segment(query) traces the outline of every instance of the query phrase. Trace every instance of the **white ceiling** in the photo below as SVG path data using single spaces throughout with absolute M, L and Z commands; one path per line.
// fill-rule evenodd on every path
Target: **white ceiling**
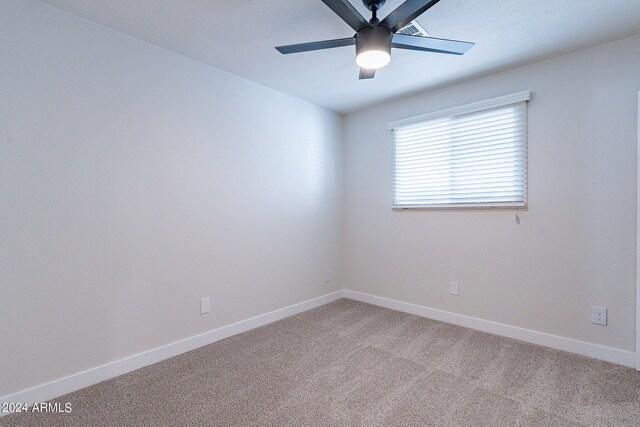
M 92 0 L 40 0 L 44 3 L 267 86 L 339 112 L 346 112 L 410 92 L 436 87 L 640 33 L 640 0 L 442 0 L 417 20 L 432 36 L 476 42 L 476 46 L 463 57 L 393 49 L 391 65 L 379 70 L 374 80 L 359 80 L 353 46 L 285 56 L 275 50 L 273 46 L 352 36 L 354 32 L 319 0 Z M 388 0 L 380 13 L 380 18 L 392 11 L 403 0 Z M 366 18 L 370 18 L 360 0 L 350 0 Z

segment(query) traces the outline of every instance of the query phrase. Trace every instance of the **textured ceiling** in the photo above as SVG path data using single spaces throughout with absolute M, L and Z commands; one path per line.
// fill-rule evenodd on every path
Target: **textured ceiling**
M 352 36 L 354 32 L 319 0 L 108 0 L 40 0 L 44 3 L 267 86 L 339 112 L 346 112 L 410 92 L 439 86 L 640 33 L 640 0 L 442 0 L 417 20 L 432 36 L 472 41 L 477 45 L 462 57 L 393 49 L 391 65 L 379 70 L 374 80 L 359 81 L 353 46 L 285 56 L 278 53 L 273 46 Z M 380 13 L 381 18 L 399 5 L 402 0 L 388 0 Z M 360 0 L 351 1 L 369 19 Z

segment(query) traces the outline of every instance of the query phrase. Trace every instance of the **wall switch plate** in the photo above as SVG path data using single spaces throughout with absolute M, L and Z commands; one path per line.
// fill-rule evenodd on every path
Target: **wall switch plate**
M 204 298 L 203 297 L 200 301 L 200 314 L 205 314 L 210 312 L 210 298 L 208 297 Z
M 452 295 L 459 295 L 459 284 L 460 283 L 451 281 L 449 285 L 449 293 Z
M 326 282 L 331 282 L 332 280 L 332 272 L 331 270 L 327 270 L 325 271 L 324 280 Z
M 606 307 L 602 307 L 592 306 L 592 318 L 591 320 L 593 324 L 597 324 L 606 326 L 607 324 L 607 309 Z

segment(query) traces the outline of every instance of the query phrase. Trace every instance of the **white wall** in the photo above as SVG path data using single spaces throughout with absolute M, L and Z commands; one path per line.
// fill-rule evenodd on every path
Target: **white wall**
M 345 288 L 634 352 L 635 314 L 636 146 L 637 94 L 640 87 L 640 37 L 634 37 L 460 84 L 399 99 L 347 115 L 345 123 L 346 199 Z M 528 89 L 535 94 L 529 110 L 529 211 L 520 213 L 521 225 L 515 223 L 512 212 L 462 211 L 391 211 L 392 141 L 387 122 Z M 591 304 L 609 307 L 609 325 L 605 327 L 590 324 Z M 460 281 L 460 297 L 448 295 L 448 282 Z
M 341 117 L 315 106 L 29 0 L 0 0 L 0 367 L 0 396 L 4 395 L 250 317 L 341 289 L 339 228 L 342 205 Z M 212 313 L 199 315 L 199 298 L 211 296 Z M 334 282 L 324 284 L 324 269 L 334 269 Z

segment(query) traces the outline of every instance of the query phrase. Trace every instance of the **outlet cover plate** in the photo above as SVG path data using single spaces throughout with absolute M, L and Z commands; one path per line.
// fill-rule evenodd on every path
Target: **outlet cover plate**
M 607 324 L 607 308 L 605 307 L 592 306 L 592 318 L 591 320 L 593 324 L 596 324 L 606 326 Z
M 200 301 L 200 314 L 205 314 L 210 312 L 210 298 L 208 297 L 204 298 L 203 297 Z
M 324 281 L 327 283 L 332 281 L 332 271 L 330 270 L 326 270 L 325 273 L 324 277 Z
M 451 295 L 455 295 L 458 296 L 459 294 L 459 284 L 460 283 L 451 281 L 449 285 L 449 292 Z

